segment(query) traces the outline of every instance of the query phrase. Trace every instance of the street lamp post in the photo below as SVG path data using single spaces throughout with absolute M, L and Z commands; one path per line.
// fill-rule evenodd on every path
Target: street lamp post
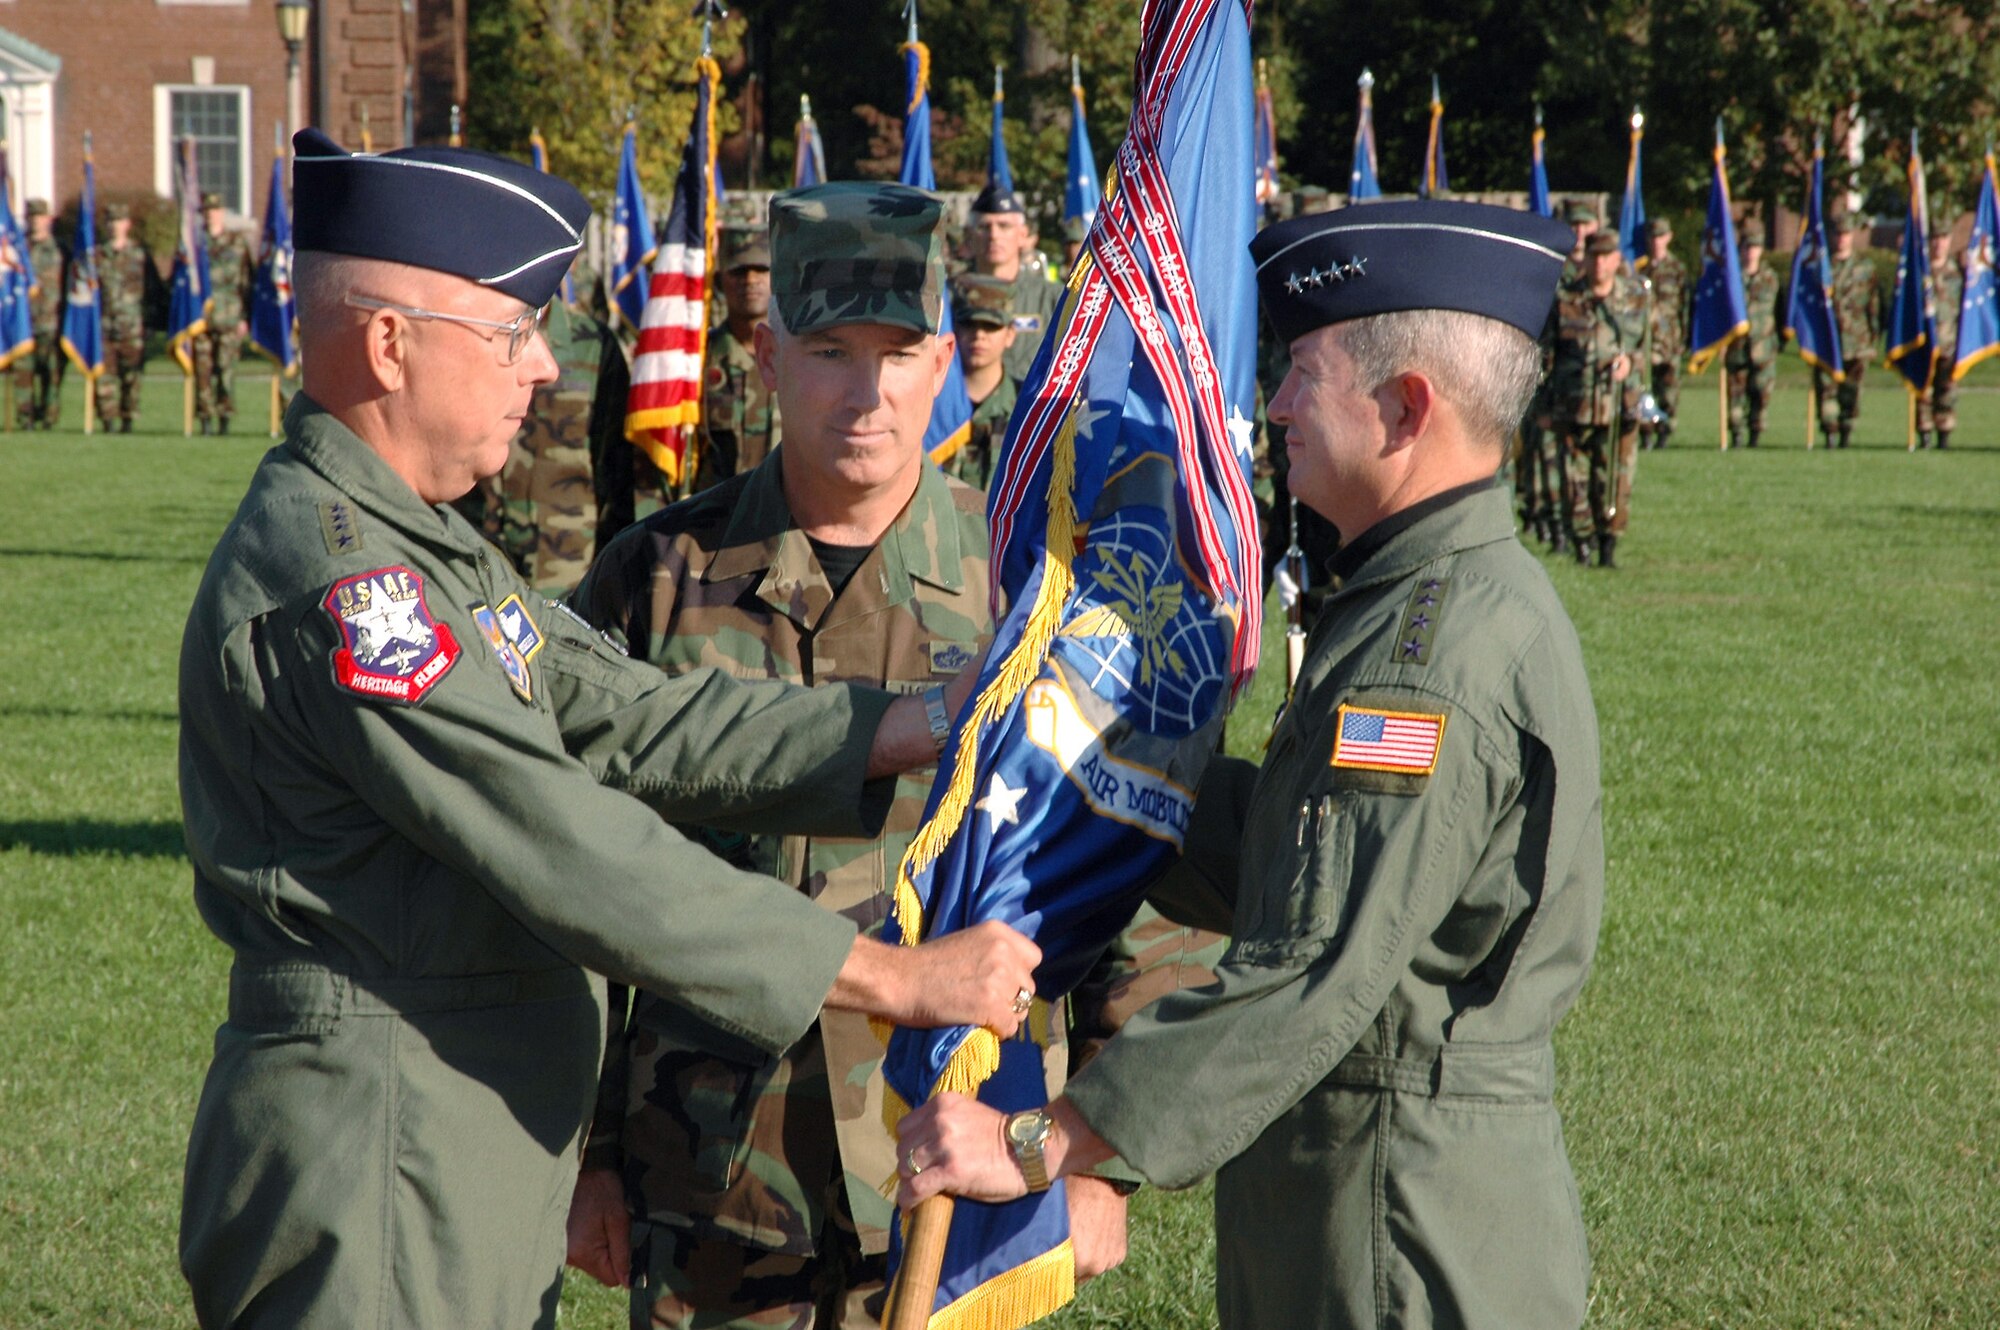
M 279 32 L 287 51 L 287 114 L 291 131 L 299 130 L 303 118 L 299 72 L 301 51 L 306 37 L 312 11 L 311 0 L 276 0 L 275 9 Z

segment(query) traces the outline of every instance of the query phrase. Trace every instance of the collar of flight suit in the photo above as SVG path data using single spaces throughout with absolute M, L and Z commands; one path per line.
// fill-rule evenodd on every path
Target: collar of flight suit
M 1398 531 L 1366 558 L 1339 587 L 1336 597 L 1398 579 L 1427 564 L 1458 551 L 1516 538 L 1510 493 L 1495 482 L 1449 502 Z
M 756 591 L 761 600 L 809 630 L 817 629 L 836 597 L 806 535 L 795 524 L 782 490 L 782 445 L 752 471 L 727 524 L 719 549 L 702 573 L 703 581 L 718 581 L 763 572 Z M 871 608 L 901 604 L 914 597 L 916 580 L 953 592 L 963 588 L 962 552 L 953 501 L 944 473 L 926 462 L 920 469 L 918 489 L 853 576 L 844 592 L 839 618 L 868 604 Z M 880 597 L 856 594 L 870 577 L 878 579 Z
M 352 499 L 363 510 L 425 540 L 446 542 L 456 549 L 475 552 L 477 535 L 445 505 L 429 505 L 359 436 L 301 391 L 289 405 L 284 420 L 284 447 Z

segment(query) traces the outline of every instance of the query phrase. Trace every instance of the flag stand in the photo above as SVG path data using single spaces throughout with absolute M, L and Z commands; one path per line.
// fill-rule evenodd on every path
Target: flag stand
M 954 1202 L 949 1195 L 937 1194 L 921 1202 L 910 1215 L 909 1234 L 898 1273 L 890 1292 L 890 1304 L 883 1317 L 883 1330 L 925 1330 L 929 1323 L 938 1285 Z
M 1805 442 L 1805 451 L 1810 451 L 1814 448 L 1818 400 L 1818 388 L 1816 374 L 1808 386 Z
M 1911 453 L 1915 450 L 1917 438 L 1917 400 L 1918 394 L 1914 389 L 1908 392 L 1908 421 L 1906 439 L 1906 451 Z
M 1725 363 L 1719 366 L 1719 451 L 1727 451 L 1730 446 L 1730 439 L 1728 421 L 1729 394 L 1728 371 Z M 1727 353 L 1725 348 L 1722 359 L 1726 361 Z
M 184 375 L 183 394 L 183 437 L 192 437 L 194 429 L 194 388 L 192 374 Z
M 84 420 L 83 433 L 87 436 L 95 434 L 95 380 L 85 375 L 83 382 L 84 410 Z

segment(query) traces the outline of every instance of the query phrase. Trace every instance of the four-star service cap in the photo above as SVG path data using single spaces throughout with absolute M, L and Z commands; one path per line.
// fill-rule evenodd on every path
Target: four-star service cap
M 351 154 L 319 130 L 307 128 L 294 136 L 294 248 L 406 264 L 462 277 L 540 308 L 553 298 L 579 249 L 591 206 L 568 181 L 504 157 L 468 149 L 428 146 L 375 154 Z
M 975 198 L 970 207 L 970 212 L 975 215 L 1002 215 L 1006 214 L 1025 215 L 1025 209 L 1015 192 L 1002 187 L 996 182 L 989 182 Z
M 1544 327 L 1574 237 L 1566 225 L 1531 212 L 1461 201 L 1374 202 L 1276 223 L 1259 233 L 1251 244 L 1260 294 L 1275 329 L 1288 342 L 1324 326 L 1373 315 L 1421 309 L 1455 310 L 1496 319 L 1537 338 Z
M 784 328 L 795 335 L 853 323 L 884 323 L 931 335 L 940 332 L 944 300 L 942 203 L 936 195 L 913 187 L 887 183 L 837 182 L 776 194 L 769 206 L 772 300 Z

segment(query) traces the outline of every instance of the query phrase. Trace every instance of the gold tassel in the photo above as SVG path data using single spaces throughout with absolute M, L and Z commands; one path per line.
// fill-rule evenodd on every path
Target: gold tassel
M 1075 1298 L 1075 1271 L 1073 1245 L 1067 1239 L 1058 1246 L 977 1286 L 931 1316 L 928 1330 L 1016 1330 L 1054 1313 Z

